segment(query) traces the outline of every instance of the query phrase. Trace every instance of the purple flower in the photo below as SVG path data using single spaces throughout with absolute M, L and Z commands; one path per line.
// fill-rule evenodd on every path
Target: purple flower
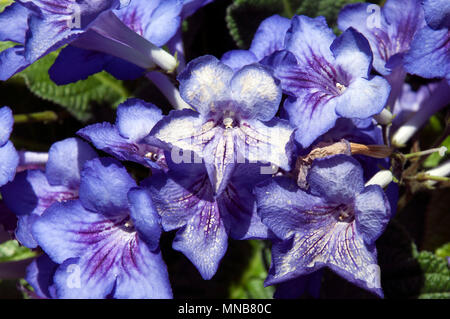
M 198 9 L 214 1 L 215 0 L 184 0 L 183 3 L 182 15 L 183 19 L 184 19 L 190 16 L 195 13 Z
M 169 161 L 169 170 L 167 174 L 161 172 L 149 178 L 145 183 L 151 193 L 156 209 L 161 217 L 164 232 L 179 229 L 173 243 L 173 248 L 183 253 L 196 267 L 204 279 L 211 279 L 217 271 L 219 264 L 227 249 L 228 237 L 239 240 L 250 239 L 267 238 L 267 230 L 256 213 L 255 199 L 252 193 L 253 186 L 270 175 L 260 175 L 258 165 L 239 165 L 222 193 L 216 197 L 204 165 L 200 164 L 175 164 Z
M 402 58 L 405 52 L 409 50 L 411 42 L 416 32 L 425 24 L 423 16 L 423 11 L 418 0 L 388 0 L 381 9 L 378 6 L 365 3 L 350 4 L 343 8 L 339 14 L 338 23 L 340 29 L 345 30 L 351 26 L 363 34 L 368 40 L 374 56 L 373 64 L 375 69 L 383 75 L 388 75 L 391 71 L 397 67 L 402 67 Z
M 152 104 L 143 101 L 138 99 L 130 99 L 118 106 L 116 123 L 113 125 L 109 123 L 99 123 L 88 126 L 78 131 L 77 134 L 93 143 L 95 147 L 112 155 L 120 160 L 128 160 L 156 169 L 166 169 L 167 165 L 165 159 L 163 150 L 157 147 L 147 144 L 152 138 L 148 138 L 146 144 L 143 140 L 150 132 L 156 123 L 163 118 L 161 110 Z
M 143 75 L 145 69 L 118 57 L 105 53 L 88 49 L 83 49 L 83 43 L 75 41 L 73 44 L 63 49 L 53 65 L 49 70 L 50 78 L 58 84 L 66 84 L 87 78 L 90 75 L 105 70 L 121 80 L 129 80 L 137 78 Z M 121 9 L 113 10 L 114 14 L 129 28 L 144 39 L 159 47 L 165 45 L 175 34 L 180 26 L 181 20 L 182 1 L 178 0 L 133 0 L 129 5 Z
M 275 80 L 267 70 L 259 65 L 249 65 L 235 72 L 212 56 L 203 56 L 190 62 L 178 78 L 180 82 L 180 93 L 183 99 L 197 111 L 189 110 L 173 111 L 156 125 L 150 135 L 165 143 L 168 149 L 172 151 L 171 156 L 177 156 L 180 149 L 184 152 L 192 152 L 204 160 L 215 192 L 219 195 L 225 188 L 237 163 L 264 161 L 274 164 L 288 170 L 292 128 L 284 121 L 274 118 L 281 98 L 281 91 Z
M 284 49 L 284 41 L 286 33 L 291 25 L 291 21 L 288 19 L 278 15 L 274 15 L 262 21 L 262 22 L 256 31 L 249 50 L 234 50 L 227 52 L 222 56 L 221 61 L 236 71 L 247 65 L 258 62 L 261 62 L 275 52 Z
M 285 51 L 279 51 L 272 56 L 270 64 L 274 67 L 276 77 L 280 79 L 282 88 L 290 97 L 285 101 L 284 106 L 291 123 L 297 128 L 295 136 L 297 141 L 304 147 L 308 147 L 315 139 L 333 127 L 339 117 L 364 119 L 380 112 L 385 105 L 390 89 L 389 85 L 386 80 L 379 76 L 371 76 L 372 54 L 369 44 L 363 36 L 352 28 L 348 29 L 337 39 L 322 16 L 314 19 L 303 16 L 295 16 L 285 39 Z
M 413 91 L 410 85 L 405 83 L 401 94 L 397 100 L 394 109 L 393 129 L 396 129 L 406 122 L 417 112 L 423 107 L 425 107 L 427 101 L 428 101 L 438 85 L 437 83 L 433 83 L 426 85 L 421 86 L 417 91 Z
M 33 224 L 43 213 L 46 209 L 56 202 L 61 202 L 77 198 L 80 181 L 80 172 L 84 163 L 88 160 L 98 157 L 96 152 L 86 143 L 78 139 L 71 138 L 55 143 L 51 146 L 45 172 L 38 169 L 28 170 L 18 173 L 13 181 L 2 188 L 2 194 L 6 205 L 18 218 L 17 228 L 15 232 L 17 240 L 23 245 L 30 248 L 36 248 L 37 244 L 32 234 L 31 229 Z
M 426 78 L 446 78 L 450 85 L 450 6 L 448 1 L 436 0 L 432 1 L 423 1 L 423 5 L 425 13 L 425 18 L 427 25 L 417 32 L 411 44 L 411 48 L 405 57 L 405 69 L 410 73 Z
M 0 79 L 5 80 L 28 66 L 45 55 L 73 41 L 89 30 L 96 27 L 100 29 L 105 26 L 105 13 L 122 5 L 127 5 L 128 0 L 83 0 L 75 2 L 70 0 L 19 0 L 0 14 L 0 40 L 10 40 L 20 44 L 4 51 L 0 56 L 1 70 Z
M 329 158 L 315 160 L 308 175 L 309 192 L 302 190 L 292 180 L 285 178 L 276 178 L 257 187 L 255 191 L 257 199 L 258 212 L 263 222 L 279 239 L 273 241 L 272 252 L 272 264 L 265 284 L 270 285 L 289 281 L 300 276 L 309 274 L 326 266 L 351 282 L 381 296 L 383 295 L 380 283 L 380 271 L 377 263 L 375 242 L 385 228 L 391 215 L 389 203 L 382 189 L 378 185 L 364 186 L 363 171 L 357 161 L 347 155 L 338 155 Z
M 7 106 L 0 108 L 0 186 L 2 186 L 10 181 L 12 181 L 16 173 L 16 169 L 19 163 L 19 157 L 17 151 L 12 143 L 9 139 L 13 128 L 14 120 L 11 109 Z
M 54 294 L 58 298 L 171 298 L 172 294 L 166 267 L 159 250 L 159 239 L 161 232 L 158 216 L 149 195 L 145 190 L 136 187 L 136 183 L 128 174 L 125 168 L 115 160 L 106 158 L 87 161 L 81 174 L 79 199 L 53 204 L 34 224 L 32 230 L 34 236 L 41 247 L 53 261 L 59 265 L 53 277 Z
M 445 0 L 424 0 L 422 2 L 425 14 L 425 19 L 427 23 L 431 28 L 435 29 L 450 28 L 450 3 Z
M 28 293 L 35 299 L 57 299 L 56 294 L 55 287 L 53 284 L 53 277 L 58 267 L 58 264 L 54 262 L 45 254 L 33 260 L 27 268 L 26 273 L 25 279 L 32 287 L 34 291 Z

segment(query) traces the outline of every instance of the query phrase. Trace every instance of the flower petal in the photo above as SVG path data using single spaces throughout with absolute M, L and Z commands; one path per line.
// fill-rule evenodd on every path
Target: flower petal
M 186 164 L 176 168 L 172 167 L 168 174 L 158 173 L 151 177 L 148 181 L 148 186 L 156 209 L 158 213 L 162 218 L 161 222 L 165 231 L 170 231 L 182 227 L 196 214 L 201 210 L 203 206 L 211 205 L 214 201 L 213 190 L 205 169 L 203 165 L 197 164 Z
M 333 203 L 340 204 L 346 204 L 351 203 L 356 196 L 364 190 L 363 170 L 358 162 L 352 157 L 345 155 L 337 155 L 323 159 L 316 159 L 313 163 L 308 175 L 307 180 L 312 194 L 319 196 Z
M 336 63 L 339 65 L 354 77 L 368 77 L 370 72 L 373 58 L 369 43 L 363 35 L 351 27 L 342 33 L 343 34 L 334 40 L 330 48 L 336 60 Z
M 336 99 L 336 113 L 341 116 L 351 118 L 355 118 L 364 119 L 379 113 L 382 111 L 386 104 L 391 90 L 389 83 L 382 76 L 375 76 L 368 80 L 363 78 L 359 78 L 352 82 L 348 88 Z
M 285 46 L 287 50 L 295 54 L 300 66 L 309 66 L 314 64 L 317 58 L 319 59 L 323 59 L 330 62 L 334 60 L 334 59 L 330 50 L 330 46 L 336 37 L 328 26 L 324 17 L 310 18 L 306 16 L 296 16 L 292 18 L 291 27 L 287 33 L 285 42 Z
M 243 50 L 232 50 L 227 52 L 222 56 L 221 61 L 223 63 L 229 67 L 234 71 L 236 71 L 244 67 L 244 66 L 252 64 L 258 62 L 257 58 L 251 51 Z
M 11 133 L 13 128 L 14 120 L 12 112 L 10 108 L 5 106 L 0 108 L 0 124 L 1 122 L 0 129 L 0 146 L 2 146 L 8 142 Z
M 127 193 L 130 204 L 130 215 L 133 222 L 134 226 L 141 237 L 152 251 L 156 250 L 159 246 L 159 241 L 162 231 L 160 223 L 160 217 L 157 212 L 149 193 L 145 190 L 140 188 L 133 188 Z
M 289 117 L 289 122 L 296 128 L 295 135 L 296 141 L 301 144 L 303 148 L 307 148 L 309 146 L 321 135 L 325 133 L 334 126 L 338 117 L 335 111 L 336 105 L 336 100 L 318 91 L 310 93 L 301 93 L 298 98 L 289 98 L 284 102 L 284 107 Z
M 25 38 L 27 30 L 27 21 L 31 13 L 27 8 L 18 3 L 13 3 L 4 9 L 4 10 L 0 15 L 0 41 L 10 41 L 15 42 L 21 44 L 25 44 Z
M 180 110 L 172 111 L 159 122 L 155 126 L 152 130 L 149 137 L 144 140 L 150 143 L 150 144 L 154 142 L 153 137 L 167 144 L 167 150 L 173 150 L 171 155 L 173 160 L 178 163 L 181 161 L 176 158 L 177 153 L 180 149 L 184 151 L 193 151 L 200 156 L 203 156 L 205 145 L 209 143 L 218 133 L 218 128 L 213 121 L 205 121 L 203 117 L 195 111 L 185 109 L 187 110 Z
M 257 186 L 254 191 L 257 199 L 258 214 L 263 222 L 278 238 L 286 240 L 292 237 L 296 231 L 300 231 L 311 223 L 327 225 L 330 215 L 327 210 L 327 204 L 319 197 L 312 196 L 301 190 L 293 180 L 286 178 L 277 178 L 271 179 Z
M 122 136 L 136 142 L 142 139 L 149 134 L 151 130 L 158 121 L 162 119 L 162 112 L 159 108 L 152 104 L 139 99 L 129 99 L 118 106 L 117 115 L 116 126 Z
M 241 123 L 238 133 L 239 140 L 237 144 L 238 151 L 243 152 L 250 163 L 263 163 L 268 162 L 286 170 L 290 170 L 290 158 L 293 148 L 291 136 L 294 130 L 287 121 L 275 118 L 269 122 L 264 123 L 255 120 Z
M 405 64 L 405 68 L 409 73 L 418 75 L 427 78 L 440 78 L 445 77 L 449 78 L 450 70 L 450 32 L 448 29 L 434 30 L 428 27 L 425 27 L 418 32 L 411 44 L 411 49 L 405 56 L 404 60 Z
M 80 200 L 86 209 L 103 214 L 113 216 L 123 214 L 128 208 L 128 202 L 127 193 L 131 188 L 136 187 L 136 183 L 127 172 L 127 170 L 116 160 L 109 158 L 97 158 L 85 163 L 84 167 L 81 173 L 81 179 L 79 193 Z
M 25 56 L 27 61 L 34 62 L 50 52 L 55 50 L 72 41 L 79 35 L 84 32 L 80 29 L 72 29 L 67 25 L 69 24 L 67 19 L 70 15 L 53 16 L 48 20 L 42 17 L 35 15 L 31 15 L 29 22 L 29 31 L 27 35 L 25 50 Z
M 422 1 L 425 14 L 425 19 L 430 27 L 434 29 L 446 28 L 450 28 L 450 3 L 445 0 L 425 0 Z
M 258 119 L 262 121 L 268 121 L 272 119 L 278 111 L 278 107 L 281 100 L 281 90 L 276 81 L 272 76 L 267 69 L 257 64 L 245 66 L 245 67 L 235 73 L 231 81 L 232 100 L 238 103 L 237 111 L 243 119 Z
M 203 279 L 208 280 L 212 278 L 217 271 L 220 261 L 225 254 L 228 244 L 228 236 L 219 212 L 216 202 L 210 202 L 204 201 L 200 209 L 187 223 L 183 228 L 178 231 L 173 243 L 173 249 L 182 252 L 196 267 L 199 271 Z
M 232 69 L 222 63 L 216 58 L 209 55 L 205 55 L 189 62 L 185 69 L 178 77 L 180 84 L 180 94 L 183 99 L 203 115 L 207 115 L 209 112 L 213 111 L 218 107 L 217 103 L 224 102 L 230 99 L 229 90 L 229 84 L 233 74 Z
M 31 63 L 26 60 L 24 54 L 24 47 L 20 45 L 6 49 L 0 52 L 0 81 L 5 81 L 17 73 L 23 70 L 28 67 Z
M 46 174 L 49 184 L 54 185 L 62 185 L 74 190 L 78 188 L 80 181 L 80 172 L 85 162 L 97 157 L 97 153 L 85 142 L 77 138 L 69 138 L 62 141 L 54 143 L 49 150 L 49 158 L 46 167 Z
M 291 25 L 290 19 L 277 15 L 273 15 L 262 22 L 258 28 L 255 34 L 251 44 L 250 51 L 260 60 L 270 55 L 274 52 L 278 50 L 284 49 L 284 42 L 286 33 Z
M 338 274 L 359 287 L 364 288 L 377 294 L 383 296 L 380 283 L 380 270 L 376 261 L 376 251 L 374 246 L 370 247 L 366 247 L 361 236 L 356 231 L 354 223 L 332 223 L 327 227 L 321 227 L 316 229 L 312 229 L 301 234 L 297 233 L 291 241 L 276 241 L 273 243 L 272 258 L 273 262 L 267 279 L 265 285 L 271 285 L 290 280 L 302 275 L 306 275 L 327 266 Z
M 89 248 L 91 246 L 106 240 L 117 231 L 117 225 L 123 224 L 127 216 L 119 216 L 109 219 L 103 215 L 90 212 L 83 208 L 79 200 L 74 200 L 60 203 L 56 203 L 48 208 L 35 222 L 33 226 L 33 236 L 42 248 L 50 257 L 54 261 L 60 264 L 69 258 L 83 256 Z
M 19 156 L 12 143 L 12 142 L 8 141 L 7 143 L 0 147 L 0 186 L 2 186 L 8 182 L 13 180 L 16 172 L 16 169 L 19 163 Z
M 255 185 L 263 180 L 271 177 L 271 175 L 262 175 L 260 172 L 262 166 L 254 164 L 238 164 L 233 175 L 224 191 L 217 197 L 218 207 L 225 226 L 231 238 L 240 240 L 255 239 L 264 239 L 268 238 L 268 229 L 262 222 L 256 211 L 256 199 L 252 192 Z
M 356 227 L 363 237 L 367 245 L 372 245 L 385 229 L 391 217 L 391 212 L 389 202 L 381 187 L 377 185 L 371 185 L 366 187 L 364 191 L 356 196 L 355 201 L 355 213 Z
M 35 219 L 33 216 L 41 216 L 44 211 L 54 203 L 73 199 L 78 196 L 78 190 L 69 188 L 65 186 L 54 186 L 50 185 L 45 174 L 39 170 L 27 170 L 17 174 L 13 181 L 2 188 L 2 194 L 6 205 L 13 213 L 17 215 L 19 220 L 16 231 L 16 235 L 21 244 L 30 248 L 34 248 L 38 246 L 33 237 L 30 230 Z
M 173 37 L 180 25 L 180 15 L 182 7 L 182 1 L 178 0 L 152 1 L 133 0 L 129 5 L 122 9 L 113 12 L 131 29 L 157 46 L 161 46 L 165 44 Z
M 159 251 L 155 253 L 150 252 L 147 246 L 135 236 L 129 238 L 112 238 L 104 241 L 103 246 L 91 246 L 82 257 L 68 259 L 58 267 L 54 277 L 57 297 L 64 299 L 97 299 L 101 298 L 134 299 L 166 299 L 171 298 L 172 294 L 166 267 Z
M 52 287 L 53 281 L 53 276 L 59 264 L 54 263 L 48 256 L 44 254 L 33 260 L 31 264 L 27 268 L 26 276 L 25 279 L 33 288 L 38 297 L 51 299 L 56 298 L 55 294 L 54 287 Z
M 165 166 L 165 160 L 161 150 L 145 143 L 136 143 L 120 135 L 118 129 L 109 123 L 104 122 L 90 125 L 78 131 L 77 134 L 87 140 L 93 143 L 95 147 L 108 153 L 120 160 L 126 161 L 127 160 L 135 162 L 145 166 L 160 169 Z

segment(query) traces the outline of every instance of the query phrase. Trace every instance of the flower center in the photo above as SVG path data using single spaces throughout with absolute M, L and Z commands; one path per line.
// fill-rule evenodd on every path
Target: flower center
M 335 85 L 339 92 L 339 93 L 343 93 L 346 89 L 346 86 L 338 82 Z
M 134 223 L 132 222 L 131 218 L 127 218 L 119 227 L 124 231 L 130 233 L 135 231 Z
M 337 206 L 335 210 L 336 212 L 336 218 L 341 222 L 345 222 L 349 223 L 353 221 L 354 219 L 354 210 L 352 206 L 343 204 L 338 206 Z
M 222 118 L 222 123 L 225 129 L 230 129 L 234 127 L 237 123 L 235 121 L 235 113 L 232 111 L 225 111 Z
M 227 130 L 227 128 L 233 128 L 233 124 L 234 120 L 230 117 L 225 117 L 223 120 L 223 124 Z

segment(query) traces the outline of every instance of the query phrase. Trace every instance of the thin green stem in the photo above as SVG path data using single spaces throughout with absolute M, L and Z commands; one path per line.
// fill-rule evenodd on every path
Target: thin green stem
M 56 121 L 60 119 L 60 118 L 57 113 L 56 113 L 52 111 L 44 111 L 42 112 L 31 113 L 25 114 L 18 114 L 14 115 L 14 123 L 17 124 L 27 123 L 34 122 L 44 122 L 44 123 Z
M 415 157 L 419 157 L 437 152 L 442 156 L 444 156 L 447 151 L 447 147 L 443 146 L 442 147 L 430 149 L 428 150 L 406 154 L 403 155 L 405 159 L 409 159 Z
M 116 81 L 115 81 L 108 77 L 109 76 L 103 73 L 97 73 L 95 76 L 98 80 L 104 84 L 105 84 L 110 87 L 114 90 L 122 97 L 126 98 L 130 96 L 131 95 L 129 91 L 124 87 L 120 85 L 117 84 Z

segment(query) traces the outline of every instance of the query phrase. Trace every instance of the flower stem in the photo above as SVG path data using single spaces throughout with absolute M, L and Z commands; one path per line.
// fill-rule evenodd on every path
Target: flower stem
M 146 74 L 147 78 L 153 82 L 167 99 L 175 109 L 179 110 L 182 109 L 192 109 L 181 97 L 179 92 L 177 88 L 175 87 L 167 76 L 159 72 L 155 71 L 151 71 Z
M 424 151 L 411 153 L 409 154 L 404 154 L 404 158 L 407 159 L 415 157 L 418 157 L 431 154 L 437 152 L 438 152 L 441 157 L 445 156 L 447 149 L 445 146 L 441 146 L 443 147 L 429 149 Z
M 18 114 L 14 115 L 14 123 L 17 124 L 27 123 L 34 122 L 43 122 L 45 123 L 50 122 L 57 121 L 59 118 L 58 114 L 52 111 L 45 111 L 41 112 L 32 113 L 24 114 Z
M 450 98 L 450 89 L 448 84 L 446 80 L 443 80 L 435 89 L 430 95 L 429 99 L 425 100 L 421 103 L 419 111 L 414 114 L 414 116 L 397 130 L 392 139 L 392 143 L 394 146 L 401 147 L 405 146 L 409 140 L 428 120 L 431 116 L 440 110 L 447 105 Z

